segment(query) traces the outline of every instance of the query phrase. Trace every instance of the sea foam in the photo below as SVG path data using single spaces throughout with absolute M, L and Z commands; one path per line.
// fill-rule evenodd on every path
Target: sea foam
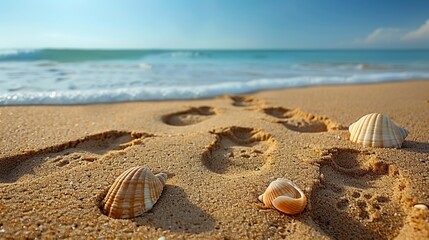
M 41 104 L 80 104 L 147 100 L 190 99 L 211 97 L 222 94 L 239 94 L 268 89 L 333 84 L 369 83 L 415 79 L 429 79 L 429 51 L 311 51 L 237 50 L 233 51 L 197 50 L 61 50 L 50 49 L 32 50 L 15 50 L 0 50 L 0 105 Z
M 184 99 L 206 98 L 224 94 L 239 94 L 261 90 L 268 89 L 286 88 L 318 85 L 337 84 L 370 83 L 388 81 L 395 81 L 407 79 L 418 79 L 429 78 L 429 74 L 421 75 L 417 75 L 410 73 L 394 74 L 388 74 L 368 75 L 364 78 L 361 76 L 337 77 L 325 77 L 305 76 L 289 78 L 267 79 L 257 79 L 245 82 L 226 82 L 208 85 L 194 86 L 152 86 L 132 88 L 72 90 L 33 92 L 20 92 L 0 93 L 0 105 L 48 104 L 75 104 L 98 103 L 121 102 L 130 101 L 153 100 Z

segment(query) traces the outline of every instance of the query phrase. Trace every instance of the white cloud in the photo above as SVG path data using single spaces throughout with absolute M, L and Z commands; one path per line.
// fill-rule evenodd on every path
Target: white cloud
M 422 40 L 426 39 L 429 40 L 429 18 L 424 24 L 417 29 L 409 32 L 402 37 L 401 39 L 405 41 L 409 41 Z
M 366 44 L 372 44 L 387 43 L 392 42 L 400 38 L 403 33 L 403 30 L 396 28 L 377 28 L 363 40 L 359 41 Z
M 418 46 L 429 46 L 429 18 L 425 23 L 418 28 L 414 30 L 395 28 L 385 28 L 381 27 L 376 29 L 363 39 L 359 39 L 355 40 L 355 44 L 362 46 L 385 47 L 395 47 Z M 414 44 L 418 43 L 418 45 Z

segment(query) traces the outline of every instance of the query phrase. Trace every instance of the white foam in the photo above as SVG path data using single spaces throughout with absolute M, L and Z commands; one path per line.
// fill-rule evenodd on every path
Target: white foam
M 369 83 L 373 82 L 394 81 L 410 79 L 420 79 L 429 78 L 429 73 L 422 74 L 410 73 L 405 72 L 403 73 L 382 73 L 367 75 L 335 76 L 307 76 L 286 78 L 268 79 L 257 79 L 245 82 L 226 82 L 208 85 L 192 86 L 153 86 L 133 88 L 102 89 L 86 90 L 65 90 L 57 91 L 31 92 L 14 92 L 0 93 L 0 105 L 48 104 L 79 104 L 128 101 L 147 100 L 184 99 L 211 97 L 222 94 L 238 94 L 267 89 L 272 89 L 294 87 L 317 85 L 333 84 Z
M 5 58 L 13 56 L 17 56 L 23 54 L 30 54 L 35 52 L 38 50 L 30 49 L 0 49 L 0 59 L 3 58 Z
M 143 63 L 145 62 L 139 64 L 139 68 L 143 69 L 144 70 L 148 70 L 152 69 L 152 65 L 151 65 L 147 63 Z

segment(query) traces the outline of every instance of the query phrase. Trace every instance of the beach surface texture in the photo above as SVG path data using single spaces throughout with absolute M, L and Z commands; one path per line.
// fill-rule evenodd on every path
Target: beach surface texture
M 85 238 L 189 239 L 428 239 L 429 229 L 429 188 L 429 81 L 416 81 L 346 86 L 326 86 L 266 91 L 245 95 L 227 95 L 201 100 L 159 101 L 63 106 L 0 106 L 0 238 Z M 155 173 L 164 172 L 168 174 L 166 185 L 158 201 L 150 211 L 131 219 L 113 219 L 103 214 L 100 207 L 107 190 L 122 172 L 134 166 L 145 166 Z M 400 126 L 410 133 L 400 149 L 365 147 L 349 141 L 348 126 L 366 114 L 375 112 L 385 114 Z M 257 199 L 276 178 L 288 178 L 303 190 L 308 199 L 308 203 L 302 214 L 288 215 L 273 209 L 268 209 Z

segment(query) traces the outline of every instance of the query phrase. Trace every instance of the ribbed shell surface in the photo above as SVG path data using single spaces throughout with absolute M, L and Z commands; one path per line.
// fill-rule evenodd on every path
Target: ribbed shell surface
M 283 178 L 279 178 L 271 183 L 263 194 L 259 196 L 259 200 L 263 202 L 267 207 L 273 208 L 288 214 L 295 214 L 299 213 L 303 211 L 307 203 L 307 199 L 305 195 L 301 189 L 291 181 Z
M 408 131 L 398 126 L 388 117 L 384 115 L 377 113 L 372 113 L 364 116 L 354 123 L 349 126 L 350 138 L 351 141 L 365 146 L 372 147 L 383 147 L 387 148 L 392 147 L 401 147 L 402 144 L 405 138 L 408 134 Z
M 110 188 L 102 203 L 104 214 L 113 218 L 132 218 L 138 216 L 151 209 L 161 195 L 167 176 L 165 173 L 154 175 L 149 169 L 141 167 L 134 167 L 127 170 L 118 177 Z

